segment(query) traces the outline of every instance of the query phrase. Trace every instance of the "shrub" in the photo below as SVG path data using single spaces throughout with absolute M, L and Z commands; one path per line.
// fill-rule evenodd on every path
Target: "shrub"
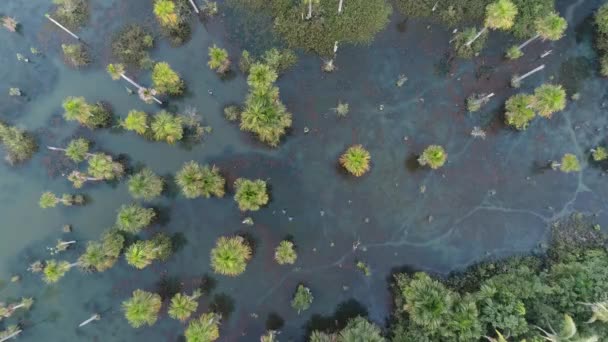
M 423 152 L 418 159 L 419 164 L 423 166 L 427 165 L 433 169 L 438 169 L 444 165 L 447 159 L 447 154 L 442 146 L 436 145 L 429 145 Z
M 236 192 L 234 198 L 238 204 L 240 211 L 256 211 L 268 203 L 269 197 L 267 193 L 267 186 L 265 181 L 258 179 L 254 181 L 242 178 L 238 178 L 234 183 Z
M 67 97 L 62 104 L 65 111 L 63 115 L 66 120 L 71 121 L 75 121 L 88 128 L 96 128 L 105 127 L 110 124 L 112 117 L 111 112 L 99 103 L 92 105 L 87 103 L 83 97 Z
M 176 175 L 176 182 L 181 189 L 186 198 L 196 198 L 202 196 L 208 198 L 212 196 L 219 197 L 223 197 L 225 193 L 225 179 L 221 176 L 219 168 L 215 166 L 203 166 L 193 161 L 185 163 L 181 170 Z
M 275 250 L 274 258 L 278 264 L 282 265 L 289 264 L 294 264 L 297 258 L 297 254 L 295 250 L 294 245 L 291 241 L 284 240 L 279 243 Z
M 58 5 L 52 16 L 63 25 L 72 30 L 76 30 L 85 24 L 89 16 L 88 0 L 56 0 L 52 2 Z
M 361 176 L 367 172 L 370 168 L 370 159 L 371 161 L 370 153 L 360 145 L 355 145 L 348 148 L 344 154 L 340 157 L 339 161 L 342 166 L 350 173 L 357 177 Z
M 143 68 L 149 61 L 150 59 L 148 52 L 154 45 L 154 40 L 152 35 L 139 25 L 130 24 L 123 27 L 114 37 L 112 43 L 112 53 L 120 62 L 131 66 L 135 66 Z
M 224 107 L 224 115 L 228 121 L 235 121 L 239 119 L 241 113 L 241 109 L 238 106 L 232 105 Z
M 139 172 L 131 176 L 128 181 L 128 188 L 132 197 L 138 199 L 143 199 L 149 201 L 161 195 L 164 187 L 164 180 L 146 167 Z
M 155 65 L 152 74 L 152 80 L 155 88 L 158 92 L 162 94 L 166 93 L 170 95 L 177 96 L 182 94 L 184 90 L 184 84 L 177 73 L 171 69 L 168 63 L 164 62 L 160 62 Z
M 239 236 L 232 237 L 220 237 L 216 243 L 216 245 L 211 251 L 211 266 L 216 273 L 229 276 L 236 276 L 244 272 L 252 253 L 251 248 L 243 238 Z

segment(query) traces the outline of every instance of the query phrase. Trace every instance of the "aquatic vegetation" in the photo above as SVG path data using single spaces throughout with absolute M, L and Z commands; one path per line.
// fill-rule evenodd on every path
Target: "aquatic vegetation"
M 164 181 L 161 177 L 157 175 L 151 170 L 146 167 L 137 173 L 130 176 L 128 182 L 128 190 L 132 197 L 136 199 L 142 199 L 148 201 L 152 200 L 160 196 L 164 187 Z
M 125 317 L 132 327 L 137 328 L 147 325 L 151 326 L 155 324 L 158 318 L 158 314 L 160 310 L 162 303 L 160 295 L 138 289 L 133 292 L 133 293 L 131 298 L 122 303 L 122 309 L 125 313 Z
M 8 16 L 4 16 L 1 18 L 2 26 L 11 32 L 17 32 L 19 26 L 19 22 L 14 18 Z
M 566 93 L 561 85 L 545 84 L 536 88 L 532 100 L 532 106 L 534 110 L 538 112 L 539 115 L 548 118 L 550 118 L 552 114 L 565 108 L 566 104 Z
M 120 122 L 121 127 L 127 130 L 135 132 L 140 135 L 144 135 L 148 131 L 149 127 L 148 122 L 148 116 L 146 112 L 135 110 L 130 110 L 126 118 Z
M 75 121 L 88 128 L 96 128 L 107 127 L 110 123 L 112 119 L 112 115 L 110 111 L 104 107 L 101 103 L 94 104 L 94 105 L 87 103 L 84 97 L 67 97 L 64 101 L 62 105 L 65 112 L 63 115 L 66 120 L 71 121 Z
M 565 153 L 560 162 L 552 162 L 551 167 L 555 170 L 559 169 L 561 172 L 568 173 L 581 171 L 581 166 L 576 155 L 569 153 Z
M 186 17 L 190 14 L 190 8 L 187 1 L 183 0 L 155 0 L 154 3 L 153 11 L 163 31 L 170 39 L 173 45 L 180 45 L 184 43 L 190 35 L 191 30 Z
M 56 205 L 61 203 L 65 206 L 71 206 L 75 204 L 84 204 L 84 197 L 81 195 L 77 195 L 63 194 L 60 198 L 51 192 L 47 191 L 42 194 L 39 201 L 39 206 L 44 209 L 56 207 Z
M 224 74 L 230 70 L 231 62 L 229 58 L 227 50 L 218 47 L 214 44 L 213 46 L 209 47 L 209 54 L 208 52 L 209 58 L 208 65 L 211 69 L 216 71 L 219 74 Z
M 281 49 L 273 48 L 264 52 L 261 58 L 263 63 L 267 65 L 271 68 L 275 70 L 279 75 L 292 67 L 297 63 L 297 56 L 292 50 L 288 49 Z M 243 51 L 243 57 L 244 55 L 246 51 Z
M 296 310 L 299 314 L 303 311 L 307 310 L 312 304 L 314 298 L 309 288 L 301 284 L 299 284 L 293 297 L 291 303 L 292 308 Z
M 104 233 L 100 242 L 94 241 L 88 241 L 85 252 L 78 258 L 79 267 L 85 271 L 91 272 L 93 271 L 102 272 L 112 267 L 116 262 L 124 246 L 125 238 L 116 230 L 112 229 Z
M 525 130 L 531 121 L 535 116 L 534 110 L 532 108 L 532 104 L 534 99 L 531 95 L 517 94 L 508 99 L 505 104 L 505 120 L 507 124 L 519 130 Z
M 438 145 L 428 145 L 418 159 L 418 161 L 421 166 L 425 166 L 427 165 L 433 169 L 437 169 L 443 166 L 447 160 L 447 154 L 442 146 Z
M 279 89 L 273 85 L 278 76 L 276 72 L 267 65 L 257 63 L 251 66 L 247 82 L 250 88 L 250 91 L 247 97 L 244 110 L 241 114 L 241 118 L 240 129 L 252 132 L 256 134 L 259 140 L 268 144 L 273 147 L 277 146 L 282 136 L 286 133 L 286 129 L 290 127 L 292 122 L 291 114 L 287 112 L 285 107 L 281 102 L 279 96 Z
M 206 313 L 201 315 L 198 319 L 191 320 L 184 334 L 187 342 L 209 342 L 217 340 L 219 337 L 219 329 L 220 315 L 213 313 Z
M 138 269 L 142 269 L 150 265 L 153 261 L 158 260 L 162 261 L 168 259 L 171 255 L 173 250 L 171 239 L 166 235 L 162 233 L 158 233 L 150 240 L 140 240 L 130 245 L 125 252 L 125 258 L 128 264 Z
M 208 198 L 212 196 L 219 197 L 223 197 L 225 193 L 225 180 L 220 173 L 220 170 L 214 165 L 210 167 L 209 165 L 202 166 L 194 161 L 191 161 L 184 164 L 181 170 L 176 174 L 175 179 L 177 184 L 180 188 L 185 197 L 191 199 L 203 196 L 203 197 Z
M 371 272 L 369 268 L 369 265 L 362 261 L 357 261 L 355 265 L 357 269 L 358 269 L 366 276 L 371 276 Z
M 180 293 L 175 294 L 171 300 L 170 306 L 168 311 L 169 317 L 182 321 L 186 321 L 197 310 L 198 306 L 197 300 L 202 295 L 201 291 L 197 289 L 190 296 Z
M 165 62 L 160 62 L 155 64 L 152 72 L 152 77 L 153 85 L 155 90 L 162 94 L 167 94 L 175 96 L 178 96 L 182 94 L 185 88 L 184 83 L 176 72 L 172 70 L 169 64 Z
M 242 73 L 248 73 L 250 69 L 251 65 L 255 63 L 255 60 L 247 50 L 243 50 L 241 56 L 239 60 L 239 69 L 240 69 Z
M 333 109 L 338 117 L 345 117 L 349 112 L 349 104 L 344 102 L 339 101 L 337 106 L 334 108 Z
M 133 24 L 128 24 L 121 29 L 113 38 L 111 47 L 113 56 L 118 59 L 121 63 L 146 69 L 147 66 L 150 66 L 151 62 L 148 51 L 154 46 L 154 39 L 152 35 L 141 26 Z
M 608 149 L 602 146 L 598 146 L 597 148 L 591 149 L 593 160 L 597 162 L 606 160 L 607 158 L 608 160 Z
M 63 44 L 61 45 L 65 60 L 68 65 L 75 67 L 81 67 L 89 64 L 90 60 L 89 56 L 85 48 L 82 44 Z
M 370 163 L 371 157 L 369 152 L 361 145 L 353 145 L 346 150 L 341 156 L 339 160 L 340 163 L 348 172 L 357 177 L 359 177 L 369 171 L 370 167 Z
M 290 264 L 294 264 L 297 258 L 297 254 L 293 242 L 286 240 L 282 240 L 279 244 L 275 249 L 274 260 L 280 265 Z
M 176 115 L 174 115 L 164 110 L 163 110 L 158 113 L 152 118 L 151 128 L 154 139 L 158 141 L 165 141 L 170 144 L 172 144 L 182 139 L 184 131 L 183 126 L 182 118 Z
M 277 342 L 278 340 L 276 331 L 272 330 L 270 330 L 260 337 L 260 342 Z
M 29 160 L 38 149 L 36 141 L 30 134 L 19 128 L 0 122 L 0 142 L 3 146 L 6 152 L 6 156 L 5 159 L 11 164 L 17 164 Z
M 263 206 L 267 204 L 269 200 L 269 196 L 267 192 L 267 186 L 265 181 L 258 179 L 254 180 L 250 180 L 242 178 L 238 178 L 234 183 L 235 191 L 234 199 L 238 204 L 240 211 L 257 211 Z
M 150 225 L 156 216 L 154 209 L 150 208 L 145 208 L 137 204 L 133 204 L 129 205 L 124 205 L 119 209 L 116 220 L 116 227 L 121 230 L 135 234 L 139 232 Z
M 111 180 L 116 179 L 122 177 L 124 170 L 124 166 L 120 163 L 113 160 L 111 156 L 103 153 L 94 153 L 88 160 L 88 174 L 93 177 L 99 180 Z
M 252 249 L 244 238 L 240 236 L 235 236 L 231 237 L 221 237 L 217 240 L 216 245 L 211 251 L 211 266 L 216 273 L 229 276 L 235 276 L 239 275 L 245 271 L 248 262 L 251 257 Z
M 207 17 L 212 17 L 218 14 L 219 12 L 217 2 L 213 1 L 205 0 L 203 6 L 201 6 L 201 10 L 204 16 Z
M 487 31 L 480 31 L 478 32 L 476 28 L 465 28 L 460 32 L 456 33 L 454 37 L 452 42 L 457 55 L 462 58 L 471 58 L 479 54 L 485 45 L 488 35 Z M 471 44 L 467 44 L 470 40 L 475 39 Z
M 70 29 L 77 29 L 83 26 L 88 21 L 89 15 L 88 0 L 55 0 L 53 1 L 57 6 L 56 10 L 52 14 L 57 20 Z
M 229 105 L 224 108 L 224 115 L 227 120 L 231 121 L 235 121 L 239 120 L 241 112 L 241 109 L 237 106 L 233 105 Z

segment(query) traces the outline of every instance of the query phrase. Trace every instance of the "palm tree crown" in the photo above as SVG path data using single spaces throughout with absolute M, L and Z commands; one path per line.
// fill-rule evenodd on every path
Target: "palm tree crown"
M 220 315 L 213 313 L 205 313 L 197 319 L 190 321 L 190 322 L 185 332 L 186 342 L 211 342 L 217 340 L 219 337 L 219 327 Z
M 215 272 L 223 275 L 234 276 L 238 275 L 244 272 L 246 268 L 248 260 L 251 258 L 251 248 L 243 238 L 239 236 L 235 236 L 233 237 L 220 237 L 217 242 L 215 247 L 211 251 L 211 265 Z
M 537 19 L 535 23 L 536 27 L 537 33 L 543 40 L 549 40 L 553 41 L 558 40 L 562 37 L 568 25 L 566 20 L 558 15 L 556 12 L 551 12 L 550 14 L 541 17 Z
M 510 0 L 497 0 L 497 1 L 486 6 L 486 11 L 485 26 L 489 28 L 506 30 L 510 28 L 514 24 L 514 20 L 518 12 L 516 5 Z
M 533 108 L 538 112 L 538 114 L 544 117 L 551 117 L 552 114 L 565 108 L 566 104 L 566 93 L 561 85 L 545 84 L 535 89 L 534 95 L 532 103 Z
M 138 289 L 134 291 L 132 296 L 129 300 L 122 302 L 122 308 L 125 313 L 125 316 L 128 321 L 134 328 L 138 328 L 146 324 L 152 326 L 157 320 L 160 309 L 162 304 L 160 295 Z

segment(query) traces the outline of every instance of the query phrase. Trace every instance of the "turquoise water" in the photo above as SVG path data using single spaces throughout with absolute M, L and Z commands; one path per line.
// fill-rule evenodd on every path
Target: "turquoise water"
M 162 175 L 172 175 L 188 160 L 218 164 L 230 184 L 238 177 L 263 178 L 271 185 L 271 204 L 258 212 L 242 215 L 233 200 L 231 185 L 225 198 L 188 200 L 173 191 L 151 205 L 159 209 L 164 219 L 149 231 L 178 234 L 184 245 L 165 263 L 158 263 L 140 272 L 121 262 L 103 274 L 84 274 L 74 269 L 56 285 L 49 286 L 25 270 L 32 261 L 51 258 L 45 248 L 61 238 L 78 240 L 77 246 L 59 257 L 73 262 L 89 241 L 114 223 L 117 208 L 132 201 L 124 183 L 87 185 L 82 191 L 92 200 L 86 207 L 39 209 L 37 203 L 42 191 L 75 192 L 62 175 L 74 167 L 43 147 L 27 164 L 15 167 L 0 163 L 0 215 L 4 221 L 0 243 L 0 301 L 30 295 L 37 301 L 30 312 L 14 316 L 9 322 L 23 322 L 22 341 L 177 341 L 185 326 L 166 316 L 166 301 L 159 322 L 152 328 L 133 329 L 126 323 L 119 306 L 136 288 L 167 293 L 177 286 L 188 292 L 202 283 L 211 288 L 201 299 L 199 313 L 214 308 L 225 313 L 221 329 L 221 341 L 257 341 L 267 326 L 276 328 L 274 316 L 282 317 L 280 340 L 300 340 L 314 315 L 331 316 L 341 302 L 346 309 L 365 310 L 371 319 L 383 325 L 392 305 L 387 281 L 393 271 L 405 267 L 445 274 L 484 259 L 537 250 L 546 237 L 550 223 L 578 211 L 596 214 L 599 224 L 608 224 L 605 199 L 608 189 L 603 167 L 589 161 L 588 150 L 606 141 L 608 95 L 605 81 L 597 77 L 596 55 L 591 47 L 592 29 L 587 20 L 601 1 L 558 1 L 558 9 L 570 24 L 565 38 L 556 43 L 535 43 L 526 48 L 526 56 L 514 63 L 502 60 L 503 48 L 516 42 L 511 37 L 493 31 L 482 55 L 472 61 L 452 59 L 447 74 L 440 72 L 449 51 L 450 30 L 413 19 L 398 27 L 404 18 L 397 14 L 370 47 L 340 47 L 336 63 L 340 70 L 332 74 L 321 73 L 319 57 L 301 54 L 298 65 L 280 78 L 281 98 L 294 117 L 293 129 L 278 148 L 270 150 L 223 118 L 223 105 L 242 102 L 248 87 L 240 72 L 231 80 L 220 80 L 207 66 L 207 48 L 215 42 L 237 57 L 243 47 L 262 50 L 275 42 L 263 31 L 251 29 L 241 13 L 222 7 L 227 15 L 206 22 L 192 21 L 193 35 L 189 43 L 174 49 L 159 34 L 148 1 L 91 0 L 92 20 L 79 33 L 90 49 L 95 62 L 85 69 L 75 70 L 63 64 L 59 45 L 72 40 L 47 22 L 43 15 L 51 9 L 50 1 L 0 1 L 0 13 L 16 17 L 23 25 L 20 35 L 0 30 L 0 112 L 3 120 L 35 132 L 41 146 L 64 146 L 72 136 L 85 136 L 95 142 L 95 150 L 128 156 L 131 166 L 145 165 Z M 187 96 L 170 102 L 167 109 L 178 112 L 193 105 L 213 131 L 192 149 L 149 141 L 114 129 L 90 131 L 62 119 L 61 101 L 67 96 L 85 96 L 90 102 L 104 100 L 123 118 L 131 108 L 154 112 L 160 109 L 126 93 L 124 83 L 110 80 L 104 66 L 112 60 L 110 48 L 112 34 L 132 21 L 141 23 L 158 33 L 152 59 L 166 61 L 183 76 L 188 88 Z M 503 125 L 503 100 L 518 92 L 531 92 L 537 85 L 553 80 L 564 83 L 570 95 L 577 91 L 582 97 L 549 120 L 537 118 L 526 132 L 514 132 Z M 254 256 L 243 275 L 233 278 L 211 274 L 208 253 L 220 235 L 247 233 L 256 243 Z M 363 144 L 372 154 L 372 171 L 358 180 L 341 172 L 336 162 L 343 150 L 353 143 Z M 447 166 L 435 172 L 415 167 L 415 157 L 428 144 L 442 144 L 449 154 Z M 287 236 L 293 236 L 300 257 L 294 266 L 278 266 L 272 259 L 274 247 Z M 288 306 L 295 288 L 301 281 L 311 288 L 315 298 L 312 308 L 299 315 Z M 584 168 L 580 174 L 563 174 L 544 167 L 566 153 L 576 153 Z M 496 92 L 494 99 L 477 114 L 465 113 L 464 100 L 471 92 Z M 525 80 L 519 91 L 507 87 L 512 74 L 527 72 L 543 62 L 547 69 Z M 341 100 L 351 104 L 347 118 L 338 119 L 331 110 Z M 366 277 L 354 267 L 356 259 L 368 262 L 373 275 Z M 78 330 L 76 325 L 98 311 L 103 319 Z M 27 96 L 19 99 L 8 97 L 8 87 L 20 87 Z M 469 135 L 475 125 L 487 131 L 485 141 Z M 409 77 L 402 89 L 394 86 L 399 74 Z M 143 84 L 150 84 L 148 73 L 134 74 Z M 31 63 L 17 62 L 16 52 L 29 56 Z M 23 276 L 19 284 L 7 282 L 13 273 Z M 75 227 L 71 235 L 60 232 L 65 223 Z M 241 224 L 246 215 L 255 219 L 253 227 Z M 537 56 L 551 48 L 554 54 L 540 61 Z M 41 49 L 43 56 L 30 56 L 31 46 Z

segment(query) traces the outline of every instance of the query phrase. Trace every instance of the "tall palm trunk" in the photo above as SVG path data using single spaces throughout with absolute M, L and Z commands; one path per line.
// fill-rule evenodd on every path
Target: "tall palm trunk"
M 517 82 L 521 82 L 521 81 L 535 73 L 544 69 L 545 67 L 545 65 L 543 64 L 536 68 L 521 76 L 516 78 L 517 80 Z
M 193 1 L 195 0 L 189 0 L 190 3 L 194 10 L 196 14 L 199 14 L 199 11 L 197 6 L 195 2 Z
M 82 327 L 94 321 L 102 319 L 100 318 L 102 317 L 98 314 L 94 314 L 93 316 L 79 324 L 80 325 L 77 327 Z
M 339 1 L 338 14 L 341 14 L 343 6 L 343 0 L 341 0 Z
M 145 88 L 143 87 L 127 76 L 123 73 L 120 74 L 121 78 L 122 78 L 134 86 L 139 90 Z M 156 102 L 161 105 L 163 104 L 162 101 L 151 95 L 150 95 L 152 99 Z
M 308 20 L 312 18 L 312 1 L 314 0 L 309 0 L 308 2 L 309 6 L 308 13 L 306 19 Z
M 78 40 L 80 40 L 80 38 L 79 37 L 64 26 L 51 17 L 49 14 L 45 14 L 45 17 L 60 28 L 69 34 L 74 38 Z
M 523 49 L 526 46 L 532 42 L 540 37 L 540 34 L 537 33 L 537 34 L 526 41 L 519 46 L 518 47 L 519 50 Z
M 54 151 L 60 151 L 65 153 L 66 151 L 67 153 L 67 149 L 63 148 L 55 147 L 51 146 L 47 146 L 47 149 Z M 90 153 L 86 153 L 85 156 L 87 158 L 89 158 L 94 156 L 94 154 Z
M 23 331 L 20 329 L 7 336 L 0 339 L 0 342 L 3 342 L 8 340 L 18 335 Z
M 487 29 L 487 27 L 483 27 L 476 35 L 475 37 L 474 37 L 465 44 L 467 46 L 469 46 L 483 34 Z

